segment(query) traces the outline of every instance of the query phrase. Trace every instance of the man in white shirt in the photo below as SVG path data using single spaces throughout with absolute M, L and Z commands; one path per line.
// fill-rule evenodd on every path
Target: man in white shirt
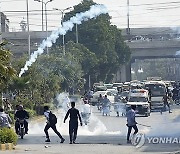
M 137 124 L 136 120 L 135 119 L 135 112 L 136 106 L 135 105 L 131 105 L 131 109 L 127 112 L 126 117 L 127 115 L 127 125 L 128 129 L 127 138 L 127 143 L 131 143 L 130 138 L 129 140 L 132 128 L 135 130 L 134 133 L 134 135 L 138 133 L 138 129 L 136 124 Z
M 111 103 L 109 99 L 108 100 L 107 95 L 105 95 L 103 101 L 102 102 L 102 106 L 103 116 L 106 115 L 106 116 L 109 115 L 110 117 L 110 109 Z
M 5 128 L 10 128 L 11 127 L 10 123 L 12 123 L 12 119 L 10 118 L 8 114 L 5 113 L 3 108 L 0 108 L 0 127 L 2 128 L 7 127 Z

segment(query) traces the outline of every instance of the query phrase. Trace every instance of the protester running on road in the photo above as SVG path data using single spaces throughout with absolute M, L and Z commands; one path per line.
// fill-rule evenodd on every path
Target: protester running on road
M 52 116 L 52 112 L 50 111 L 48 106 L 44 106 L 44 114 L 47 120 L 47 123 L 44 129 L 45 135 L 46 133 L 46 138 L 45 142 L 50 142 L 49 134 L 48 133 L 48 129 L 51 128 L 52 128 L 54 132 L 58 135 L 61 140 L 60 143 L 62 143 L 66 140 L 62 137 L 62 135 L 57 131 L 56 124 L 57 123 L 51 122 L 50 117 L 51 114 Z
M 167 95 L 164 95 L 163 98 L 164 106 L 165 110 L 167 105 L 168 107 L 169 113 L 172 113 L 170 109 L 170 106 L 168 100 L 169 99 Z
M 78 117 L 81 125 L 82 127 L 82 122 L 80 114 L 78 109 L 75 108 L 75 102 L 71 102 L 71 107 L 68 111 L 64 119 L 64 124 L 65 122 L 69 115 L 70 115 L 69 126 L 69 130 L 70 144 L 74 143 L 75 145 L 77 136 L 78 124 Z
M 136 123 L 137 125 L 137 123 L 135 119 L 135 112 L 136 106 L 135 105 L 131 105 L 131 109 L 128 111 L 126 117 L 127 115 L 127 125 L 128 129 L 127 138 L 127 143 L 131 143 L 130 138 L 129 140 L 132 128 L 135 130 L 134 133 L 134 135 L 138 133 L 138 129 Z

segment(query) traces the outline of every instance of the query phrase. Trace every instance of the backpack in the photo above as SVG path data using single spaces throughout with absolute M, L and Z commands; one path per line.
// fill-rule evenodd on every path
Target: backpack
M 49 122 L 51 125 L 55 125 L 57 122 L 57 118 L 55 114 L 53 114 L 50 110 L 49 117 Z

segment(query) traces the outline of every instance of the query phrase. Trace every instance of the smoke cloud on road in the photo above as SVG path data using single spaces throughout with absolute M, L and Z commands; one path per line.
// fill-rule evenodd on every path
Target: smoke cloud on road
M 63 123 L 63 120 L 66 113 L 70 107 L 70 103 L 71 101 L 75 101 L 76 103 L 76 108 L 78 108 L 80 112 L 83 104 L 84 105 L 82 100 L 76 100 L 69 98 L 69 97 L 68 93 L 59 93 L 61 94 L 57 95 L 58 104 L 57 105 L 58 109 L 55 113 L 58 119 L 57 128 L 63 136 L 64 135 L 68 135 L 69 122 L 69 119 L 67 119 L 66 123 Z M 79 126 L 78 130 L 78 134 L 81 135 L 86 135 L 90 136 L 97 135 L 103 135 L 107 134 L 108 135 L 121 134 L 121 132 L 120 131 L 114 132 L 109 132 L 103 122 L 92 113 L 91 114 L 88 125 Z M 43 118 L 42 118 L 37 121 L 34 121 L 30 123 L 29 128 L 29 133 L 32 134 L 44 134 L 44 132 L 43 131 L 46 123 L 45 120 L 47 119 Z M 51 129 L 49 130 L 50 134 L 54 134 L 54 133 Z
M 146 128 L 148 127 L 142 128 L 144 129 L 140 130 L 148 136 L 157 136 L 161 137 L 165 136 L 176 137 L 180 135 L 180 116 L 176 116 L 172 118 L 168 115 L 170 113 L 163 113 L 167 115 L 163 115 L 163 118 L 161 120 L 159 119 L 158 123 L 155 123 L 151 125 L 151 128 Z

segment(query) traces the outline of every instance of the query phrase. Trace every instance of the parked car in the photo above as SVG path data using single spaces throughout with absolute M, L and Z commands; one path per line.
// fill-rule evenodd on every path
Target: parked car
M 107 87 L 107 89 L 112 89 L 113 88 L 113 84 L 105 84 L 103 85 Z

